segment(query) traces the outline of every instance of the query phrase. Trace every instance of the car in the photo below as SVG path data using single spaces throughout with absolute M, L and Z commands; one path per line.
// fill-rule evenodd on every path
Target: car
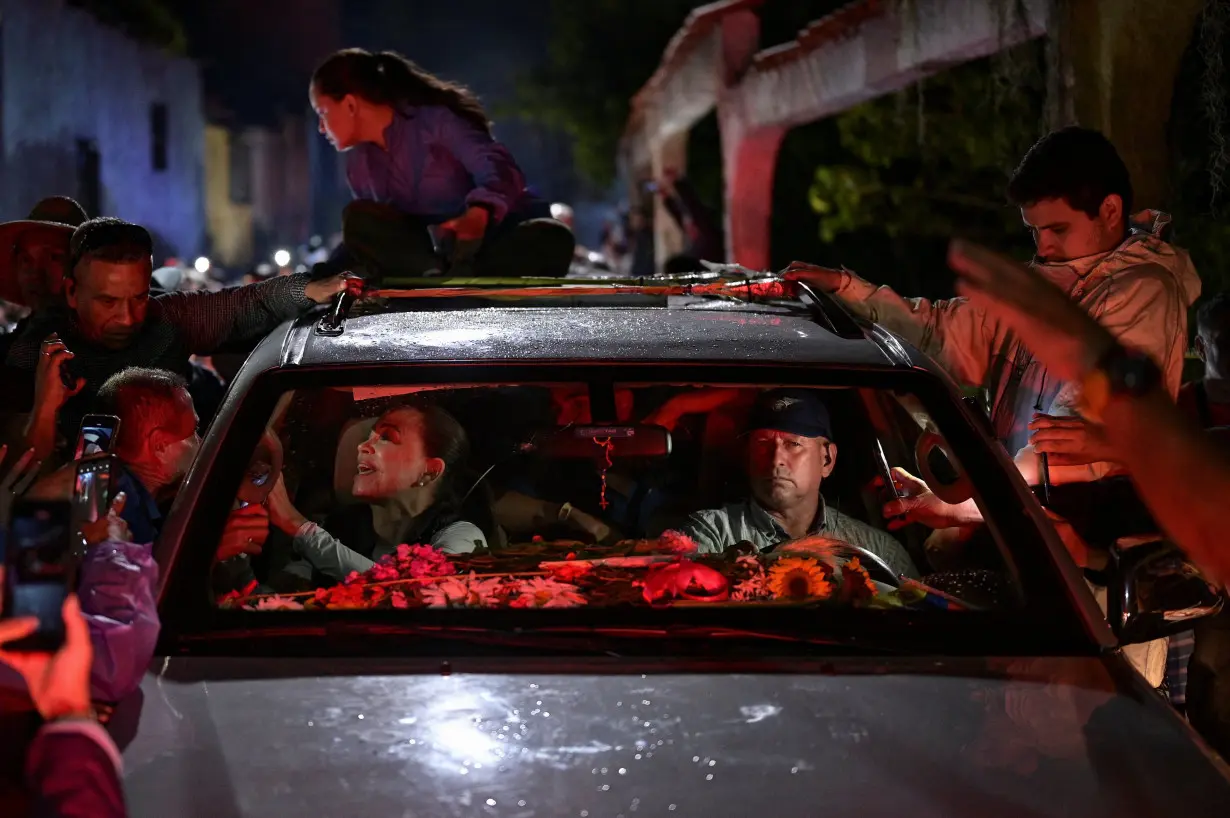
M 109 725 L 123 746 L 128 807 L 134 816 L 403 815 L 426 816 L 842 815 L 1221 816 L 1230 800 L 1229 772 L 1126 658 L 1122 646 L 1171 634 L 1219 607 L 1207 584 L 1163 541 L 1123 551 L 1109 582 L 1110 624 L 1046 515 L 981 417 L 936 364 L 881 327 L 852 318 L 827 296 L 774 278 L 715 273 L 702 280 L 386 291 L 289 324 L 260 344 L 235 379 L 169 514 L 155 552 L 161 568 L 159 651 L 136 699 L 118 704 Z M 983 515 L 941 571 L 930 567 L 926 531 L 882 519 L 893 466 L 919 473 L 943 500 L 975 503 Z M 259 557 L 214 561 L 235 508 L 265 502 L 272 529 Z

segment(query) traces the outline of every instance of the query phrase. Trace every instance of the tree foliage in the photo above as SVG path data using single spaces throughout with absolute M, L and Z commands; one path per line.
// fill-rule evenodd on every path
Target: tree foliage
M 1230 64 L 1230 39 L 1222 31 L 1210 39 L 1207 32 L 1198 30 L 1184 55 L 1175 86 L 1169 122 L 1171 153 L 1171 187 L 1168 206 L 1174 217 L 1177 242 L 1188 249 L 1201 276 L 1205 295 L 1230 288 L 1230 222 L 1227 218 L 1228 197 L 1226 187 L 1226 140 L 1230 138 L 1224 112 L 1230 104 L 1230 78 L 1220 66 Z
M 627 124 L 631 100 L 654 73 L 672 36 L 678 31 L 691 11 L 712 1 L 701 0 L 551 0 L 550 51 L 547 63 L 521 80 L 517 100 L 505 112 L 561 128 L 574 138 L 577 168 L 587 180 L 603 188 L 611 182 L 615 172 L 618 144 Z M 849 0 L 793 0 L 763 4 L 760 8 L 761 49 L 793 39 L 808 23 L 844 5 Z M 706 160 L 718 153 L 711 123 L 701 122 L 692 137 L 689 152 L 702 154 Z M 689 158 L 689 171 L 700 188 L 720 186 L 720 159 L 712 171 Z
M 1001 245 L 1021 233 L 1019 213 L 1006 202 L 1005 189 L 1011 171 L 1042 132 L 1044 85 L 1038 44 L 1027 44 L 1002 56 L 970 63 L 940 74 L 906 90 L 865 103 L 835 117 L 841 151 L 815 169 L 808 201 L 819 218 L 820 239 L 831 244 L 841 235 L 876 228 L 891 237 L 945 238 L 960 234 Z
M 613 180 L 618 143 L 627 125 L 631 99 L 654 73 L 668 43 L 692 9 L 703 3 L 689 0 L 551 0 L 549 60 L 521 80 L 515 102 L 509 106 L 509 112 L 563 130 L 573 138 L 576 167 L 587 180 L 603 188 Z
M 88 11 L 101 22 L 119 29 L 132 38 L 162 49 L 168 53 L 181 56 L 187 54 L 187 38 L 182 21 L 173 6 L 175 0 L 92 0 L 68 0 L 69 4 Z

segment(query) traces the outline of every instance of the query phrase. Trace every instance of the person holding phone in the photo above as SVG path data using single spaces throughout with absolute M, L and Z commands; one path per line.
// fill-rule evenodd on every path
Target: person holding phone
M 212 292 L 151 294 L 153 241 L 146 228 L 114 218 L 96 218 L 83 223 L 72 234 L 64 284 L 64 302 L 34 311 L 24 332 L 13 340 L 6 357 L 6 389 L 12 388 L 18 373 L 34 378 L 43 393 L 34 401 L 26 436 L 42 460 L 54 449 L 57 430 L 70 441 L 104 382 L 122 369 L 135 366 L 165 369 L 188 378 L 191 371 L 190 358 L 253 344 L 278 325 L 332 299 L 348 285 L 343 275 L 312 281 L 306 273 L 277 277 L 266 282 Z
M 29 637 L 40 627 L 36 617 L 0 619 L 0 663 L 8 665 L 24 679 L 31 700 L 43 722 L 26 752 L 25 782 L 32 799 L 30 814 L 41 816 L 93 816 L 97 818 L 121 818 L 126 815 L 121 779 L 122 755 L 106 730 L 96 720 L 90 694 L 90 678 L 94 655 L 88 626 L 75 594 L 66 595 L 62 607 L 64 642 L 57 650 L 46 652 L 27 652 L 10 650 L 9 644 Z M 4 593 L 5 568 L 0 568 L 0 596 Z

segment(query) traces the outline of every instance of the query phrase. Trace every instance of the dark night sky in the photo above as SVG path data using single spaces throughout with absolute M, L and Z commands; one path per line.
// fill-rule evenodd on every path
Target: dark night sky
M 511 97 L 518 77 L 547 57 L 549 0 L 522 0 L 501 3 L 490 0 L 442 0 L 433 3 L 420 0 L 350 0 L 344 3 L 343 35 L 347 45 L 376 50 L 397 50 L 443 78 L 464 83 L 477 93 L 490 110 Z M 497 137 L 510 147 L 532 183 L 551 198 L 571 199 L 575 195 L 576 183 L 566 139 L 527 123 L 495 117 Z

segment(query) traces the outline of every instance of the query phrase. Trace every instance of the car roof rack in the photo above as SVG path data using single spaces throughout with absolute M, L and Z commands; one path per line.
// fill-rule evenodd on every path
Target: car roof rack
M 364 302 L 478 298 L 518 300 L 614 296 L 624 295 L 713 297 L 757 303 L 768 301 L 797 301 L 807 309 L 813 320 L 838 337 L 851 339 L 867 337 L 862 328 L 832 294 L 818 291 L 802 282 L 787 280 L 775 273 L 760 273 L 726 264 L 722 268 L 694 274 L 598 280 L 546 278 L 406 278 L 394 277 L 384 278 L 378 287 L 363 289 L 357 284 L 338 294 L 328 311 L 316 324 L 315 334 L 332 337 L 343 334 L 346 319 L 356 303 Z

